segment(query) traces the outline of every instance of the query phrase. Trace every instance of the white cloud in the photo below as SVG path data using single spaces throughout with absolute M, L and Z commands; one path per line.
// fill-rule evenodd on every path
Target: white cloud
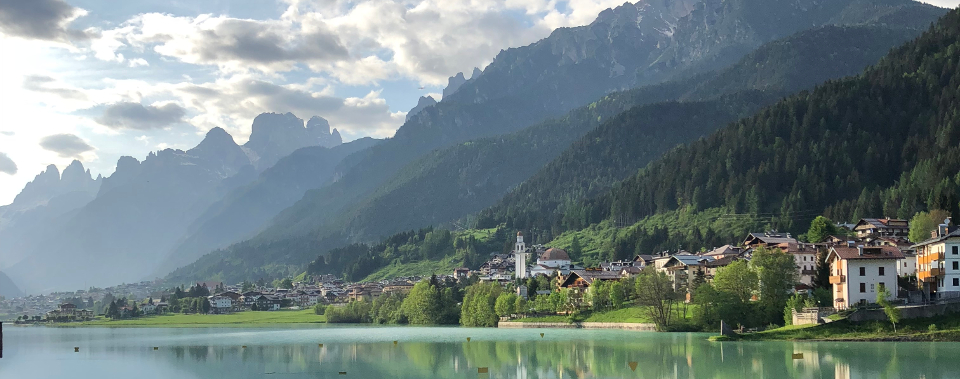
M 560 5 L 557 0 L 425 0 L 309 1 L 291 0 L 285 13 L 277 19 L 255 20 L 208 15 L 181 17 L 167 14 L 149 13 L 138 15 L 117 28 L 103 31 L 92 47 L 100 60 L 123 61 L 123 49 L 152 50 L 161 55 L 191 64 L 216 66 L 224 72 L 239 73 L 255 70 L 265 73 L 290 72 L 305 66 L 314 72 L 326 74 L 344 84 L 365 85 L 388 79 L 409 78 L 427 84 L 442 85 L 448 77 L 460 71 L 468 72 L 474 67 L 483 67 L 503 48 L 527 44 L 547 36 L 554 28 L 590 23 L 601 10 L 621 4 L 623 0 L 571 0 Z
M 317 91 L 312 91 L 301 86 L 274 84 L 252 75 L 237 75 L 202 84 L 180 83 L 163 88 L 188 108 L 192 109 L 196 115 L 186 120 L 203 131 L 216 127 L 222 127 L 235 136 L 238 142 L 247 139 L 253 118 L 264 112 L 291 112 L 305 119 L 317 114 L 327 119 L 333 128 L 337 128 L 348 137 L 370 135 L 382 137 L 389 136 L 403 122 L 402 114 L 391 113 L 387 104 L 378 91 L 372 91 L 363 97 L 338 98 L 327 88 Z

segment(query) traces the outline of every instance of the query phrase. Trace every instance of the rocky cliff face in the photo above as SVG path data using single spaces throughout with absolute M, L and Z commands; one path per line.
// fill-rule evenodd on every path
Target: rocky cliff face
M 249 151 L 253 152 L 252 159 L 258 170 L 262 171 L 272 166 L 281 158 L 300 148 L 311 146 L 333 147 L 342 143 L 339 132 L 335 130 L 331 133 L 329 123 L 324 119 L 318 116 L 313 116 L 305 126 L 303 120 L 290 113 L 281 114 L 273 113 L 264 113 L 254 119 L 250 140 L 243 146 Z
M 61 174 L 56 165 L 50 165 L 30 182 L 25 187 L 11 204 L 0 207 L 0 269 L 6 268 L 24 259 L 27 255 L 24 247 L 33 241 L 46 238 L 46 233 L 65 215 L 84 206 L 94 198 L 102 181 L 100 177 L 94 179 L 79 161 L 74 160 Z
M 418 101 L 418 104 L 407 113 L 406 117 L 406 121 L 408 121 L 419 113 L 426 108 L 437 104 L 437 101 L 430 96 L 425 97 L 421 96 Z
M 137 281 L 153 271 L 175 244 L 188 234 L 188 227 L 211 205 L 233 190 L 257 179 L 256 168 L 268 168 L 292 151 L 305 146 L 340 145 L 340 135 L 323 119 L 315 116 L 305 127 L 303 121 L 290 114 L 263 114 L 255 120 L 250 141 L 241 148 L 223 128 L 212 128 L 197 146 L 188 150 L 167 149 L 151 153 L 141 161 L 131 157 L 120 157 L 114 174 L 107 178 L 92 179 L 79 162 L 74 162 L 61 173 L 52 165 L 26 187 L 11 206 L 0 208 L 0 263 L 17 283 L 31 292 L 54 289 L 75 289 L 85 286 Z

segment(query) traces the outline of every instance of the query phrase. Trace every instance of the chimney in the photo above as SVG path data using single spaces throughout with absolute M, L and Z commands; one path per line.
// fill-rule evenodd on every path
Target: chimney
M 855 241 L 847 241 L 847 247 L 851 248 L 854 247 L 855 247 Z
M 863 256 L 864 245 L 858 245 L 857 247 L 859 256 Z

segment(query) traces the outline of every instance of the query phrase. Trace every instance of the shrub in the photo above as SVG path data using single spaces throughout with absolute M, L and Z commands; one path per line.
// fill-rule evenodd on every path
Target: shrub
M 939 329 L 938 328 L 936 324 L 930 324 L 928 327 L 928 331 L 931 332 L 935 332 Z
M 320 315 L 324 315 L 326 310 L 326 306 L 322 304 L 316 304 L 314 308 L 315 314 Z

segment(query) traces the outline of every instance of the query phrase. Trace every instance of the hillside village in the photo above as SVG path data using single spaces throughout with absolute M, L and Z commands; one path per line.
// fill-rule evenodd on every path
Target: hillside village
M 632 260 L 604 262 L 593 268 L 576 265 L 565 250 L 538 245 L 527 246 L 522 232 L 518 232 L 512 252 L 507 254 L 494 253 L 476 269 L 458 268 L 451 273 L 430 278 L 430 282 L 469 283 L 497 283 L 520 299 L 548 298 L 555 293 L 563 293 L 568 304 L 546 308 L 530 301 L 526 310 L 514 308 L 504 319 L 530 314 L 561 313 L 592 308 L 597 295 L 589 293 L 603 283 L 632 281 L 645 270 L 652 270 L 666 277 L 679 301 L 691 304 L 697 286 L 713 281 L 719 271 L 736 262 L 750 262 L 758 250 L 774 250 L 792 256 L 796 280 L 790 292 L 816 300 L 819 315 L 871 306 L 878 301 L 878 293 L 885 293 L 888 300 L 900 306 L 960 302 L 960 231 L 946 219 L 931 232 L 930 238 L 919 243 L 908 242 L 909 221 L 889 218 L 864 218 L 853 224 L 832 226 L 835 233 L 816 243 L 802 242 L 792 234 L 773 231 L 750 233 L 741 241 L 698 253 L 683 250 L 635 256 Z M 200 282 L 186 288 L 162 289 L 159 283 L 145 282 L 106 288 L 0 300 L 0 313 L 14 315 L 21 323 L 87 321 L 98 315 L 118 319 L 169 313 L 223 314 L 248 311 L 272 311 L 331 306 L 338 307 L 357 302 L 372 302 L 391 295 L 406 296 L 423 277 L 404 277 L 376 282 L 349 283 L 332 275 L 303 276 L 302 280 L 283 279 L 270 284 L 247 282 L 229 285 L 219 282 Z M 810 322 L 825 322 L 823 318 L 816 317 Z

